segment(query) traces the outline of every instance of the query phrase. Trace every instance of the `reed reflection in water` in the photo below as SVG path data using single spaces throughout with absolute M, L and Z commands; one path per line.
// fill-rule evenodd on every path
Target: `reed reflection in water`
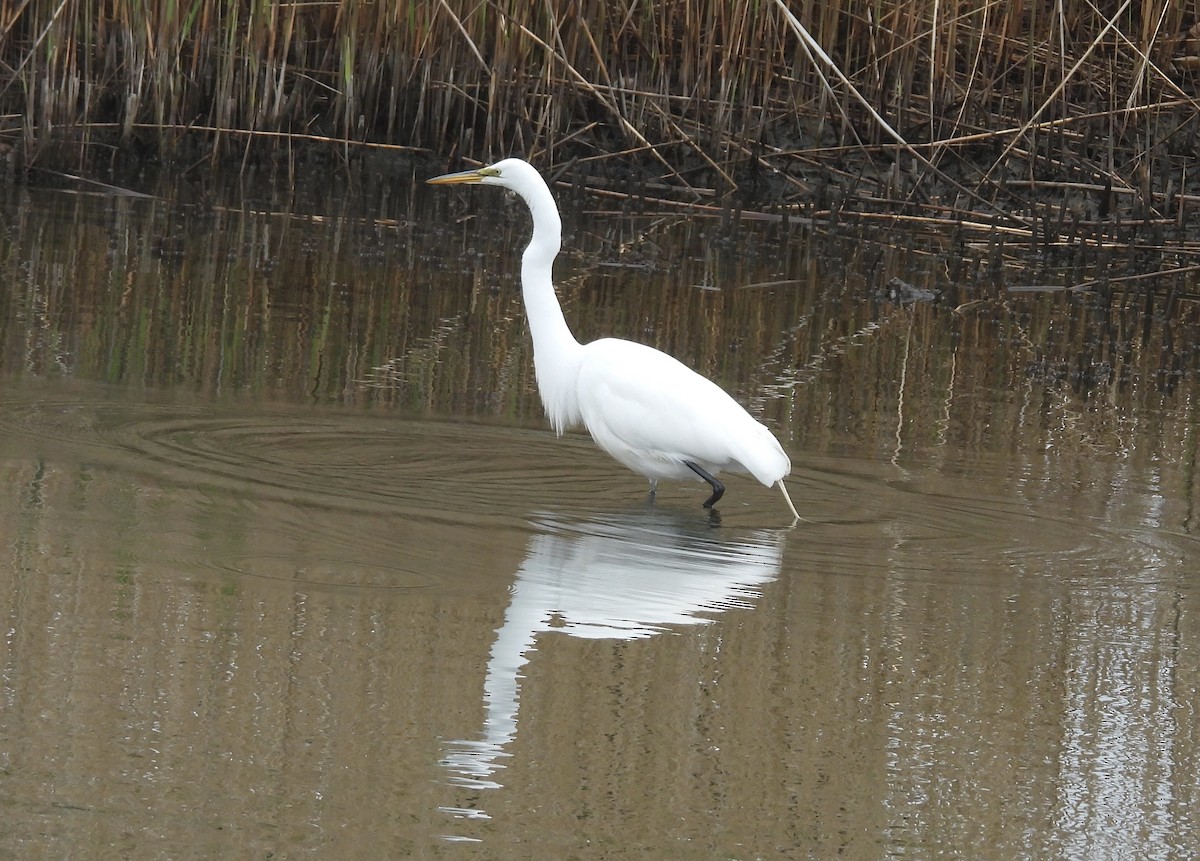
M 548 433 L 534 389 L 515 275 L 522 227 L 500 232 L 465 216 L 454 234 L 426 235 L 403 178 L 347 191 L 340 180 L 285 201 L 253 188 L 189 198 L 171 187 L 150 200 L 41 195 L 4 185 L 0 251 L 0 464 L 5 561 L 0 575 L 0 856 L 44 857 L 97 850 L 120 857 L 386 857 L 480 850 L 490 858 L 930 857 L 1187 858 L 1200 840 L 1200 727 L 1193 695 L 1200 683 L 1195 377 L 1162 375 L 1183 353 L 1162 327 L 1136 327 L 1070 297 L 1026 297 L 961 311 L 872 297 L 876 268 L 932 288 L 946 265 L 883 236 L 850 239 L 745 227 L 735 243 L 677 215 L 576 218 L 560 280 L 567 314 L 582 338 L 614 333 L 663 347 L 729 387 L 788 442 L 805 523 L 775 544 L 775 494 L 743 480 L 716 530 L 699 508 L 702 488 L 664 487 L 654 510 L 615 516 L 644 499 L 644 482 L 616 468 L 583 437 Z M 679 601 L 670 614 L 655 591 L 634 612 L 560 596 L 541 573 L 554 558 L 583 571 L 597 545 L 612 547 L 613 571 L 583 585 L 625 584 L 651 563 Z M 680 551 L 711 555 L 699 595 L 677 595 Z M 647 637 L 554 636 L 615 615 Z M 464 843 L 446 844 L 447 809 L 492 817 L 452 821 Z M 747 607 L 696 609 L 731 596 Z M 1111 374 L 1098 374 L 1090 350 L 1104 353 Z

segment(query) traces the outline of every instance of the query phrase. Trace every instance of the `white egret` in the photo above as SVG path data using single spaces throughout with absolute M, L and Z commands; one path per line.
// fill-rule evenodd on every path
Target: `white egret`
M 751 474 L 765 486 L 778 485 L 793 516 L 799 518 L 782 478 L 790 473 L 790 461 L 776 437 L 720 387 L 658 349 L 626 340 L 607 337 L 582 345 L 568 328 L 552 282 L 552 265 L 561 247 L 561 221 L 553 196 L 538 171 L 522 159 L 510 158 L 482 168 L 443 175 L 426 180 L 433 185 L 466 183 L 501 186 L 516 192 L 526 203 L 533 218 L 533 235 L 522 256 L 522 290 L 534 351 L 535 376 L 543 404 L 554 430 L 560 435 L 569 427 L 583 423 L 599 446 L 624 465 L 649 479 L 653 494 L 659 479 L 704 479 L 713 490 L 703 507 L 710 508 L 722 497 L 725 487 L 715 476 L 722 470 Z

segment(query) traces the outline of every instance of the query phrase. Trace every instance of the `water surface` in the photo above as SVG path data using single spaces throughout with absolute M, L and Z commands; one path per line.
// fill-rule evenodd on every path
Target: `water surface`
M 1082 362 L 1096 309 L 1065 295 L 999 301 L 989 280 L 949 279 L 941 239 L 847 238 L 768 225 L 728 231 L 672 215 L 596 213 L 568 194 L 569 249 L 558 279 L 569 320 L 583 338 L 617 333 L 662 346 L 723 383 L 778 432 L 796 464 L 789 485 L 806 520 L 792 529 L 778 493 L 735 476 L 716 516 L 702 510 L 703 484 L 665 484 L 652 506 L 643 481 L 612 463 L 581 434 L 555 439 L 540 416 L 515 273 L 521 214 L 482 194 L 430 197 L 404 176 L 368 188 L 332 186 L 280 196 L 277 184 L 208 190 L 147 186 L 150 200 L 7 187 L 0 223 L 0 271 L 11 288 L 0 302 L 0 513 L 7 559 L 0 568 L 0 855 L 27 858 L 89 854 L 133 858 L 290 857 L 648 858 L 1189 858 L 1200 839 L 1200 722 L 1195 389 L 1190 374 L 1163 377 L 1163 357 L 1179 350 L 1157 328 Z M 967 310 L 873 295 L 892 276 L 985 302 Z

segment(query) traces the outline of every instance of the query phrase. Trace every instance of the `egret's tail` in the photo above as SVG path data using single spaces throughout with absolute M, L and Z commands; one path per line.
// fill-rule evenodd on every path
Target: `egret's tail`
M 780 478 L 777 483 L 782 492 L 788 507 L 796 520 L 801 519 L 792 501 L 782 478 Z

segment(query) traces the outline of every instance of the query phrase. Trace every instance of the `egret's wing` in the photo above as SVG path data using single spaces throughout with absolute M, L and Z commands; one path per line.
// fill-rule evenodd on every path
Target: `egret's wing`
M 787 473 L 790 465 L 776 439 L 721 388 L 661 351 L 633 342 L 606 339 L 586 345 L 578 379 L 579 400 L 584 422 L 600 445 L 616 455 L 615 449 L 624 448 L 666 463 L 681 463 L 686 460 L 717 468 L 740 465 L 768 485 Z

